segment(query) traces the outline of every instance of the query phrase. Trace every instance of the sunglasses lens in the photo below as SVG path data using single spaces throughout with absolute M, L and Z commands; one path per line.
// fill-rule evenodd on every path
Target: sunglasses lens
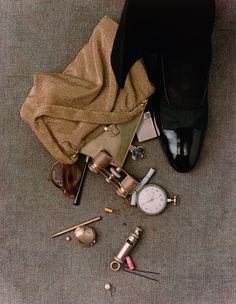
M 58 163 L 57 161 L 52 168 L 51 173 L 51 180 L 56 187 L 63 191 L 65 195 L 71 198 L 74 198 L 76 194 L 77 189 L 81 176 L 81 170 L 78 166 L 74 165 L 69 165 Z
M 56 184 L 60 187 L 63 187 L 63 164 L 62 164 L 58 162 L 57 162 L 55 166 L 53 168 L 51 173 L 51 177 L 55 183 Z

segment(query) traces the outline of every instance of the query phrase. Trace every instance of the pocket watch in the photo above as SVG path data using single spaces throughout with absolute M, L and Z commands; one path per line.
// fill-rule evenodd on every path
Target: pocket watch
M 158 185 L 154 184 L 149 184 L 145 186 L 138 192 L 137 203 L 137 205 L 140 211 L 145 214 L 148 215 L 156 215 L 160 213 L 166 208 L 168 203 L 172 203 L 176 206 L 178 204 L 178 200 L 177 196 L 173 196 L 173 198 L 168 198 L 166 192 L 163 188 Z

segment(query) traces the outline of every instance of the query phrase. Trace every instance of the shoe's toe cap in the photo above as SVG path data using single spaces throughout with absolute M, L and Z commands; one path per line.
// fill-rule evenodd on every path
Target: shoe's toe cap
M 168 130 L 164 129 L 161 137 L 161 141 L 169 161 L 173 168 L 180 172 L 188 172 L 193 169 L 199 157 L 201 149 L 204 136 L 204 132 L 193 128 L 179 128 L 175 130 Z

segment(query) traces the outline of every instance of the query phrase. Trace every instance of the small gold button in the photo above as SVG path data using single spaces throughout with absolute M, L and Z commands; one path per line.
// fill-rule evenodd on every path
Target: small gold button
M 143 106 L 145 106 L 146 105 L 148 100 L 147 99 L 141 102 L 142 107 Z

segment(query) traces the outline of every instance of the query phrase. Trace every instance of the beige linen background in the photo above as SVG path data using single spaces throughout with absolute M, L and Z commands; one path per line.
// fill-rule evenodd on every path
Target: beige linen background
M 127 159 L 126 169 L 137 177 L 143 177 L 150 167 L 157 168 L 157 174 L 150 180 L 164 187 L 170 195 L 177 194 L 181 196 L 181 204 L 177 207 L 170 206 L 161 216 L 148 217 L 140 214 L 136 209 L 122 208 L 122 202 L 102 177 L 88 172 L 80 206 L 76 207 L 48 182 L 48 175 L 53 159 L 19 115 L 21 107 L 33 84 L 32 76 L 36 71 L 61 73 L 72 61 L 91 35 L 95 26 L 105 14 L 118 22 L 124 0 L 18 0 L 0 0 L 0 61 L 1 65 L 0 78 L 1 103 L 0 120 L 0 221 L 1 225 L 0 303 L 5 304 L 145 304 L 236 304 L 236 254 L 235 239 L 236 229 L 235 174 L 236 94 L 235 71 L 236 67 L 235 50 L 236 6 L 234 0 L 216 0 L 217 19 L 213 40 L 213 63 L 211 71 L 209 89 L 209 126 L 201 157 L 196 167 L 191 173 L 183 174 L 175 172 L 168 163 L 157 139 L 144 144 L 147 158 L 137 162 Z M 126 237 L 138 224 L 144 227 L 143 237 L 132 254 L 133 260 L 139 269 L 161 271 L 158 284 L 123 272 L 113 273 L 107 268 L 113 254 L 117 252 Z M 64 238 L 50 239 L 50 234 L 98 215 L 103 215 L 103 220 L 93 225 L 98 235 L 97 244 L 90 249 L 81 249 L 75 241 L 65 242 Z M 112 297 L 108 297 L 103 287 L 108 281 L 117 289 Z M 121 209 L 118 215 L 104 213 L 103 209 L 108 206 Z

